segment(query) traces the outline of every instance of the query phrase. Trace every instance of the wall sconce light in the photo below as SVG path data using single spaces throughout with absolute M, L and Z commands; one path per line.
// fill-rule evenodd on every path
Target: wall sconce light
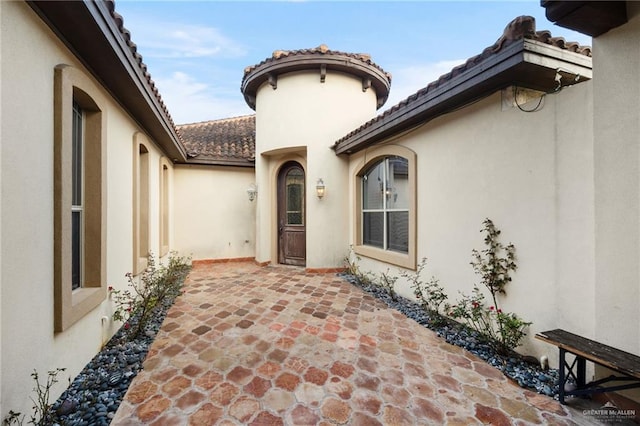
M 325 193 L 325 186 L 322 178 L 319 178 L 317 182 L 316 189 L 316 193 L 318 198 L 321 199 L 324 197 Z
M 247 192 L 249 199 L 250 202 L 254 201 L 254 200 L 257 196 L 257 188 L 255 184 L 252 184 L 248 187 Z

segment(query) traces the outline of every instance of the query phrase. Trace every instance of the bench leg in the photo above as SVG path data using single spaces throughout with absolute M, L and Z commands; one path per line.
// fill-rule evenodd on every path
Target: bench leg
M 577 360 L 577 378 L 576 376 L 577 382 L 577 386 L 578 388 L 582 388 L 585 386 L 586 382 L 586 361 L 583 357 L 578 357 Z
M 559 362 L 560 366 L 559 371 L 559 401 L 563 406 L 565 403 L 565 385 L 567 378 L 565 372 L 566 362 L 565 360 L 566 352 L 563 348 L 559 348 Z
M 566 383 L 571 376 L 576 380 L 576 389 L 581 389 L 585 387 L 586 383 L 586 359 L 576 355 L 576 357 L 571 365 L 566 361 L 566 355 L 567 351 L 563 348 L 559 348 L 560 353 L 560 357 L 559 361 L 560 365 L 559 372 L 559 401 L 561 404 L 565 404 L 566 393 L 565 388 Z

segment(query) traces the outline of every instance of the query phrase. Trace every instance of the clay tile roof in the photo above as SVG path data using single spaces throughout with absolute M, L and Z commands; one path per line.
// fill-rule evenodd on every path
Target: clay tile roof
M 391 81 L 391 75 L 372 61 L 370 54 L 342 52 L 330 49 L 323 44 L 315 48 L 294 50 L 277 50 L 273 52 L 272 56 L 257 64 L 245 68 L 241 84 L 241 90 L 247 103 L 251 108 L 255 110 L 255 99 L 258 88 L 267 80 L 275 90 L 277 85 L 276 81 L 279 74 L 302 70 L 325 69 L 342 72 L 363 78 L 363 85 L 367 79 L 369 85 L 374 87 L 378 102 L 378 108 L 384 104 L 388 97 Z
M 535 31 L 535 18 L 528 16 L 520 16 L 511 21 L 506 27 L 501 37 L 491 46 L 484 49 L 482 53 L 468 59 L 464 64 L 457 66 L 428 85 L 379 115 L 360 126 L 337 141 L 334 145 L 335 149 L 343 142 L 362 132 L 366 129 L 382 121 L 395 114 L 401 114 L 448 82 L 460 75 L 482 64 L 515 42 L 527 39 L 536 41 L 585 56 L 591 57 L 591 47 L 580 45 L 574 42 L 567 42 L 563 37 L 552 37 L 550 31 Z
M 187 150 L 189 162 L 207 164 L 234 165 L 252 167 L 255 156 L 255 114 L 237 117 L 182 125 L 177 126 L 178 131 Z
M 265 64 L 276 61 L 282 58 L 292 56 L 315 54 L 320 55 L 335 55 L 346 56 L 361 61 L 366 64 L 378 69 L 386 75 L 389 81 L 391 81 L 391 74 L 385 71 L 371 60 L 371 55 L 364 53 L 352 53 L 330 50 L 326 44 L 321 44 L 320 46 L 308 49 L 288 50 L 277 50 L 273 52 L 272 56 L 255 65 L 246 67 L 244 70 L 244 75 L 243 80 L 254 70 Z

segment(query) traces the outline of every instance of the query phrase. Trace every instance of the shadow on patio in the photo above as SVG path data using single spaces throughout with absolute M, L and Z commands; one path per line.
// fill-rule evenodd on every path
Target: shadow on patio
M 251 263 L 225 263 L 195 266 L 185 283 L 185 293 L 170 310 L 144 364 L 144 370 L 134 379 L 112 425 L 207 425 L 218 424 L 287 425 L 348 424 L 352 425 L 475 424 L 546 424 L 563 425 L 586 424 L 578 411 L 564 407 L 552 399 L 518 387 L 477 357 L 445 342 L 432 332 L 385 305 L 334 274 L 305 274 L 303 269 L 283 267 L 259 267 Z

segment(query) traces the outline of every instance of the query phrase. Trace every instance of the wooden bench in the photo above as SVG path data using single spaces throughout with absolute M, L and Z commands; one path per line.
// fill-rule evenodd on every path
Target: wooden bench
M 578 396 L 615 391 L 640 387 L 640 357 L 560 329 L 537 333 L 536 338 L 558 347 L 560 352 L 559 385 L 559 402 L 564 405 L 566 396 Z M 621 376 L 612 375 L 606 378 L 586 383 L 586 376 L 585 372 L 586 360 L 618 372 Z M 570 377 L 576 382 L 576 390 L 565 390 L 565 384 Z M 630 381 L 633 383 L 604 387 L 600 385 L 616 381 Z M 576 356 L 570 365 L 566 358 L 567 351 Z

